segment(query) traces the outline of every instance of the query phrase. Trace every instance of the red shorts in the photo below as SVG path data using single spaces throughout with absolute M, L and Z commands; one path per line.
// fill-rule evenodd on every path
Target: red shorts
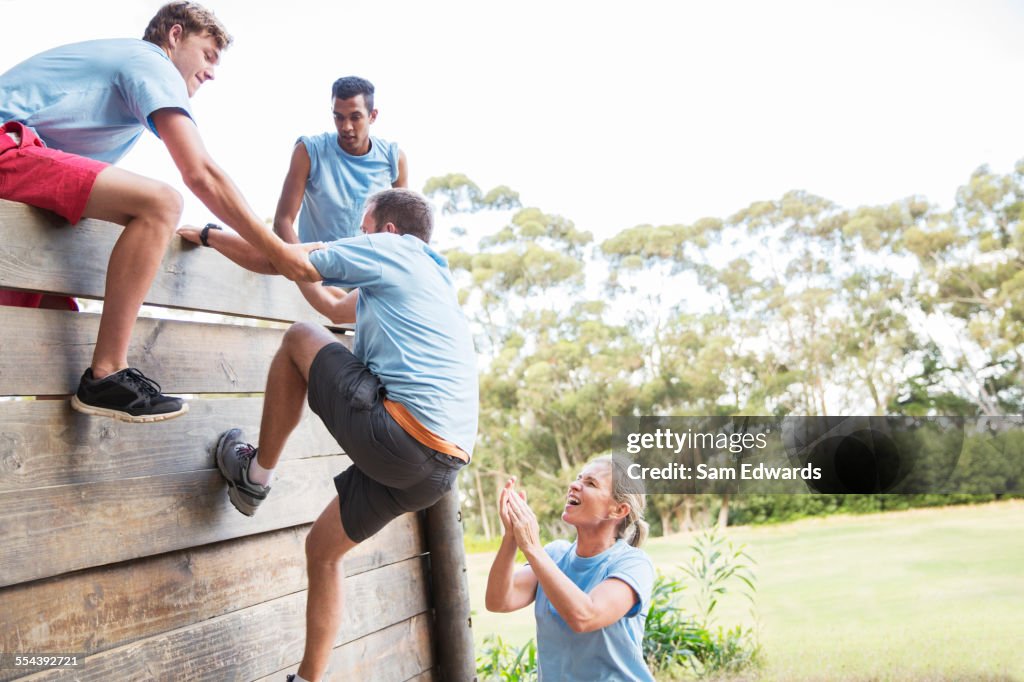
M 79 307 L 76 300 L 71 297 L 23 291 L 16 291 L 4 289 L 0 289 L 0 306 L 11 306 L 29 308 L 42 308 L 63 310 L 78 311 Z
M 74 224 L 80 220 L 97 175 L 109 164 L 47 148 L 32 130 L 13 120 L 0 127 L 0 198 L 24 203 L 55 212 Z M 36 308 L 40 307 L 79 310 L 74 298 L 30 292 L 0 290 L 0 305 Z M 20 135 L 20 143 L 8 134 L 10 130 Z
M 81 218 L 96 178 L 109 164 L 46 147 L 31 129 L 18 122 L 10 121 L 0 127 L 0 198 L 23 203 L 52 211 L 63 217 L 73 224 L 77 223 Z M 6 133 L 10 131 L 20 134 L 20 143 Z

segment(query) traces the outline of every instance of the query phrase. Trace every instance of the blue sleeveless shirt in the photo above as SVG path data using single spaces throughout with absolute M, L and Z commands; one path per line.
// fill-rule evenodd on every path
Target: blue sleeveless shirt
M 398 177 L 399 152 L 397 143 L 393 143 L 371 136 L 369 153 L 361 156 L 353 156 L 344 151 L 338 143 L 336 132 L 327 132 L 311 137 L 303 136 L 299 138 L 309 154 L 311 164 L 298 222 L 298 234 L 301 242 L 331 241 L 359 235 L 364 206 L 368 197 L 379 191 L 390 188 Z

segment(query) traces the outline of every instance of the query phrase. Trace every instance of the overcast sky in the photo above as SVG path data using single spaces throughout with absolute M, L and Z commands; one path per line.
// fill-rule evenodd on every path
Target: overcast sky
M 1024 153 L 1024 39 L 1024 2 L 993 1 L 723 2 L 476 1 L 364 2 L 209 0 L 237 41 L 224 55 L 215 80 L 202 86 L 192 104 L 205 143 L 262 218 L 272 216 L 295 137 L 331 129 L 330 85 L 339 75 L 361 75 L 376 83 L 379 117 L 373 133 L 398 142 L 409 156 L 411 186 L 419 190 L 429 176 L 462 171 L 486 189 L 504 183 L 521 192 L 524 203 L 564 215 L 602 238 L 639 223 L 689 222 L 705 215 L 725 216 L 755 200 L 775 198 L 790 189 L 805 189 L 847 206 L 883 202 L 918 193 L 943 206 L 951 204 L 956 189 L 980 163 L 1006 173 Z M 7 28 L 20 16 L 31 30 L 5 31 L 0 47 L 0 72 L 38 51 L 64 43 L 103 37 L 138 37 L 161 2 L 149 0 L 86 3 L 51 0 L 0 0 Z M 120 165 L 183 187 L 162 145 L 149 134 Z M 185 221 L 202 224 L 212 216 L 190 196 Z

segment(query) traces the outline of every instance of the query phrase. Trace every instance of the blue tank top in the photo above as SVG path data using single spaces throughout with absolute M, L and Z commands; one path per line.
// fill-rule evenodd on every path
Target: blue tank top
M 298 234 L 301 242 L 331 241 L 359 235 L 364 206 L 368 197 L 379 191 L 390 188 L 398 177 L 398 144 L 370 136 L 370 152 L 361 156 L 350 155 L 339 146 L 336 132 L 329 132 L 311 137 L 304 136 L 299 138 L 309 154 L 311 164 L 298 222 Z

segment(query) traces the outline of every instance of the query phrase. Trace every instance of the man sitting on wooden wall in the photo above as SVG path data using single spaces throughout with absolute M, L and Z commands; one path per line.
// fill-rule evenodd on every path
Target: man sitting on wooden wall
M 225 172 L 209 156 L 191 116 L 189 100 L 205 81 L 212 79 L 222 51 L 232 39 L 214 14 L 194 2 L 169 2 L 154 16 L 141 39 L 95 40 L 58 47 L 31 57 L 0 76 L 0 197 L 53 211 L 75 224 L 84 216 L 124 225 L 107 265 L 104 307 L 91 365 L 85 370 L 71 405 L 78 411 L 133 422 L 159 421 L 182 415 L 189 409 L 182 399 L 161 394 L 159 385 L 128 364 L 127 354 L 132 328 L 182 212 L 182 197 L 168 185 L 112 166 L 129 151 L 147 127 L 164 142 L 187 187 L 212 211 L 268 257 L 278 271 L 292 279 L 313 281 L 317 274 L 305 255 L 310 246 L 287 244 L 264 227 Z M 7 304 L 39 304 L 13 292 L 4 292 Z
M 288 437 L 300 421 L 306 399 L 354 464 L 334 479 L 338 494 L 314 523 L 306 542 L 308 579 L 306 648 L 295 681 L 321 679 L 341 623 L 343 595 L 342 556 L 401 514 L 428 508 L 453 486 L 457 473 L 470 459 L 477 429 L 478 397 L 476 360 L 469 327 L 460 309 L 447 261 L 428 246 L 433 223 L 430 205 L 422 195 L 405 189 L 388 189 L 369 198 L 359 236 L 334 241 L 308 255 L 325 284 L 359 290 L 340 300 L 330 317 L 337 323 L 356 323 L 354 351 L 350 351 L 322 326 L 297 322 L 288 331 L 271 365 L 265 395 L 258 448 L 246 443 L 240 428 L 221 433 L 216 449 L 217 464 L 229 485 L 229 499 L 240 512 L 251 516 L 270 491 L 270 479 Z

